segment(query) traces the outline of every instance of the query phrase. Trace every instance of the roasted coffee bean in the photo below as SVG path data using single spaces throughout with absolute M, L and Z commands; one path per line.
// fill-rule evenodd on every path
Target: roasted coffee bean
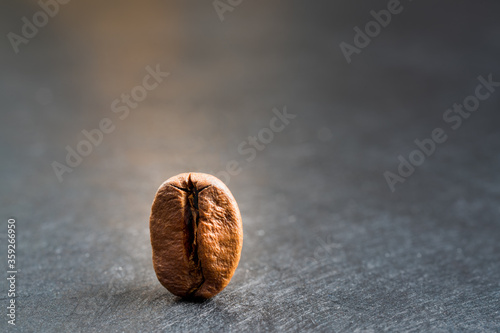
M 153 254 L 153 264 L 158 279 L 162 285 L 175 295 L 183 297 L 204 298 L 211 298 L 227 286 L 239 262 L 243 239 L 242 222 L 238 206 L 230 191 L 223 182 L 211 175 L 199 173 L 183 173 L 169 179 L 160 186 L 153 203 L 150 220 L 150 232 Z

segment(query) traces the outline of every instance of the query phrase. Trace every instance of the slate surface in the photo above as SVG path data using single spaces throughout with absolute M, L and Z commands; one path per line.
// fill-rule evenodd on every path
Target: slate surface
M 15 54 L 6 34 L 21 33 L 22 17 L 30 18 L 41 8 L 34 2 L 2 2 L 0 13 L 0 51 L 1 151 L 2 269 L 6 271 L 6 220 L 15 216 L 17 223 L 17 323 L 14 329 L 2 314 L 0 331 L 38 332 L 277 331 L 372 332 L 500 332 L 500 169 L 499 91 L 494 91 L 455 131 L 442 118 L 447 109 L 474 93 L 480 75 L 500 81 L 500 5 L 494 1 L 402 1 L 402 11 L 348 64 L 338 45 L 343 41 L 353 43 L 355 25 L 362 27 L 372 19 L 369 11 L 387 8 L 388 1 L 348 2 L 244 1 L 219 19 L 211 1 L 92 1 L 70 1 Z M 179 172 L 194 171 L 221 173 L 233 159 L 242 171 L 226 180 L 239 204 L 243 216 L 245 240 L 240 264 L 229 286 L 215 298 L 202 303 L 189 303 L 173 296 L 157 282 L 152 268 L 148 223 L 151 204 L 158 185 Z M 392 193 L 383 175 L 385 171 L 397 172 L 399 154 L 407 158 L 416 147 L 414 140 L 428 138 L 436 127 L 444 130 L 448 138 Z M 115 127 L 60 183 L 51 166 L 52 161 L 64 162 L 67 146 L 74 148 L 84 138 L 80 131 L 95 129 L 103 118 L 109 118 Z M 158 65 L 169 75 L 127 114 L 112 112 L 113 101 L 142 83 L 149 67 Z M 270 134 L 267 129 L 276 109 L 295 115 L 282 131 Z M 261 136 L 267 143 L 255 154 L 237 152 L 249 136 Z M 3 313 L 8 302 L 6 279 L 0 284 Z

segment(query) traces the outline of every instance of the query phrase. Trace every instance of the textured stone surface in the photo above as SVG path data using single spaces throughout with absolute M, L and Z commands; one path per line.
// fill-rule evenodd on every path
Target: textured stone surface
M 477 76 L 491 73 L 500 81 L 499 2 L 414 1 L 402 3 L 405 9 L 348 65 L 340 51 L 339 42 L 353 42 L 354 28 L 370 21 L 370 11 L 386 8 L 387 1 L 268 1 L 244 1 L 220 22 L 211 2 L 163 1 L 91 1 L 71 1 L 15 55 L 5 35 L 10 31 L 20 32 L 23 16 L 31 17 L 38 9 L 35 2 L 11 1 L 0 4 L 0 92 L 1 110 L 0 133 L 0 205 L 4 222 L 11 215 L 18 219 L 18 331 L 27 332 L 286 331 L 377 332 L 381 331 L 498 332 L 500 328 L 500 171 L 499 92 L 493 94 L 454 132 L 441 118 L 446 109 L 475 91 Z M 203 303 L 185 302 L 169 293 L 157 280 L 152 265 L 148 223 L 151 205 L 158 186 L 168 177 L 187 171 L 218 173 L 233 159 L 243 169 L 227 183 L 240 207 L 245 237 L 240 263 L 230 284 L 217 296 Z M 382 175 L 387 170 L 396 172 L 399 154 L 407 157 L 416 147 L 413 140 L 428 138 L 435 127 L 444 127 L 449 138 L 392 194 Z M 59 184 L 50 164 L 55 160 L 64 162 L 66 145 L 74 148 L 83 137 L 81 131 L 96 128 L 105 116 L 117 127 Z M 143 82 L 147 66 L 157 66 L 171 74 L 123 119 L 110 108 L 114 100 Z M 295 118 L 254 156 L 238 153 L 239 144 L 259 133 L 284 106 Z M 1 231 L 2 269 L 6 271 L 5 229 Z M 7 285 L 4 278 L 0 292 L 4 310 Z M 1 315 L 0 331 L 7 329 L 6 316 Z

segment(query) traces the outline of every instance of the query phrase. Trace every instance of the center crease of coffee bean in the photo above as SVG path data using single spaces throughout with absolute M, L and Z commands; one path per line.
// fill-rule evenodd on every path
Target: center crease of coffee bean
M 188 178 L 188 188 L 183 188 L 172 185 L 170 185 L 182 191 L 186 192 L 186 200 L 184 216 L 185 226 L 185 238 L 184 243 L 189 262 L 191 263 L 190 275 L 196 278 L 200 279 L 199 283 L 192 288 L 189 292 L 189 294 L 193 294 L 202 286 L 205 281 L 200 260 L 198 256 L 198 236 L 199 210 L 198 201 L 199 193 L 212 185 L 206 186 L 198 190 L 191 180 L 190 175 Z

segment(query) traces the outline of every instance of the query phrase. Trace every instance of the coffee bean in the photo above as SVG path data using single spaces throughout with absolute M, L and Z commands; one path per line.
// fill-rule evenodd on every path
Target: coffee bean
M 205 298 L 213 297 L 227 286 L 239 262 L 243 239 L 242 220 L 236 201 L 224 183 L 215 177 L 207 174 L 197 173 L 183 173 L 169 179 L 160 186 L 153 203 L 150 220 L 150 231 L 153 254 L 153 264 L 158 279 L 162 285 L 175 295 L 182 297 Z

